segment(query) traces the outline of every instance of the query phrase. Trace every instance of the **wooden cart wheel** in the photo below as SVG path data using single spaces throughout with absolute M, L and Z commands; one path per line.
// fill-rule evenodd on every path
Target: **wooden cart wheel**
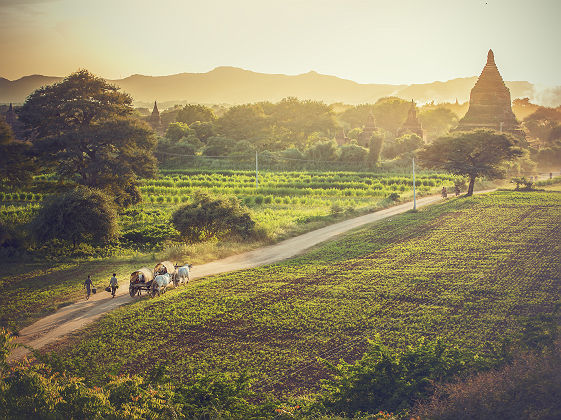
M 130 286 L 129 287 L 129 293 L 131 297 L 134 297 L 137 291 L 132 285 Z

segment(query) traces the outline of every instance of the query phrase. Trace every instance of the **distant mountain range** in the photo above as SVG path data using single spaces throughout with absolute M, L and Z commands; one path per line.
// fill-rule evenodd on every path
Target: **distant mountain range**
M 133 96 L 136 106 L 147 106 L 156 100 L 159 104 L 186 103 L 217 104 L 237 104 L 261 101 L 278 101 L 291 95 L 302 99 L 320 100 L 328 103 L 342 102 L 349 104 L 372 103 L 382 97 L 391 95 L 414 100 L 420 104 L 432 101 L 437 102 L 469 101 L 469 93 L 478 77 L 459 78 L 444 82 L 404 85 L 378 84 L 361 84 L 334 76 L 324 75 L 313 72 L 298 75 L 264 74 L 233 67 L 219 67 L 206 73 L 184 73 L 166 76 L 151 76 L 135 75 L 122 79 L 109 81 Z M 0 103 L 22 103 L 29 94 L 41 86 L 62 80 L 62 78 L 37 75 L 31 75 L 12 81 L 0 77 Z M 531 83 L 524 81 L 505 82 L 511 91 L 512 99 L 526 97 L 537 103 L 542 96 L 536 94 L 535 88 Z

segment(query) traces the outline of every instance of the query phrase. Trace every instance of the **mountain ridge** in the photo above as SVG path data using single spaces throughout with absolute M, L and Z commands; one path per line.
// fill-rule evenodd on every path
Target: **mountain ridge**
M 412 99 L 419 103 L 465 101 L 469 100 L 469 94 L 478 76 L 416 84 L 362 84 L 354 81 L 312 71 L 296 75 L 260 73 L 232 66 L 219 66 L 205 73 L 181 73 L 164 76 L 153 76 L 134 74 L 121 79 L 108 80 L 132 96 L 136 105 L 145 105 L 155 100 L 160 103 L 169 102 L 183 102 L 211 104 L 237 104 L 264 101 L 276 102 L 288 96 L 293 96 L 303 99 L 319 100 L 329 103 L 343 102 L 349 104 L 372 103 L 384 96 L 397 96 L 408 100 Z M 62 80 L 62 77 L 38 75 L 28 75 L 12 81 L 0 76 L 0 103 L 22 103 L 28 95 L 41 86 Z M 539 98 L 534 85 L 526 81 L 505 82 L 511 91 L 512 99 L 522 97 Z

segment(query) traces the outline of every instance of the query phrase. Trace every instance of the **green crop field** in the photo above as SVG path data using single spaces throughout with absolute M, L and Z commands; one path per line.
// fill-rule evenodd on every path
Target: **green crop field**
M 194 192 L 199 190 L 211 193 L 238 197 L 249 208 L 258 228 L 266 233 L 266 241 L 271 242 L 324 226 L 338 220 L 392 205 L 394 200 L 386 198 L 393 193 L 399 194 L 402 200 L 412 197 L 412 177 L 407 175 L 342 172 L 264 172 L 260 174 L 259 188 L 255 187 L 254 171 L 177 171 L 163 173 L 159 179 L 141 181 L 142 203 L 119 211 L 120 239 L 103 247 L 93 247 L 82 243 L 76 250 L 59 243 L 37 245 L 37 256 L 30 262 L 20 263 L 20 256 L 14 256 L 4 261 L 5 268 L 0 275 L 0 325 L 21 326 L 40 316 L 53 311 L 58 307 L 81 298 L 82 285 L 86 274 L 91 274 L 94 282 L 106 282 L 112 271 L 117 271 L 121 280 L 141 264 L 153 265 L 158 258 L 172 258 L 166 249 L 183 251 L 182 258 L 196 264 L 263 244 L 263 241 L 247 244 L 214 243 L 200 251 L 202 247 L 181 245 L 176 237 L 177 233 L 170 222 L 172 212 L 181 204 L 190 200 Z M 51 175 L 39 175 L 28 191 L 0 192 L 0 218 L 8 227 L 28 223 L 46 196 L 58 187 Z M 417 190 L 420 195 L 437 192 L 443 185 L 453 185 L 455 176 L 431 173 L 421 174 L 417 178 Z
M 367 339 L 377 336 L 390 347 L 400 349 L 422 337 L 443 337 L 447 342 L 484 353 L 493 345 L 506 339 L 519 340 L 527 320 L 552 314 L 561 301 L 561 192 L 508 192 L 504 191 L 470 198 L 453 199 L 415 213 L 407 213 L 372 225 L 324 245 L 299 258 L 270 266 L 207 278 L 153 300 L 143 300 L 115 311 L 67 342 L 65 349 L 57 348 L 69 370 L 90 377 L 110 372 L 145 372 L 158 361 L 165 361 L 175 379 L 189 378 L 198 373 L 227 372 L 246 372 L 255 378 L 254 390 L 285 395 L 303 395 L 318 389 L 320 379 L 327 376 L 327 367 L 318 359 L 351 361 L 361 357 L 367 345 Z

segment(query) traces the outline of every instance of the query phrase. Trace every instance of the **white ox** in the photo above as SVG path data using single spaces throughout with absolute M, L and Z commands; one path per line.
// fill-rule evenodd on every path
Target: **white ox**
M 186 265 L 179 267 L 176 272 L 176 281 L 175 285 L 177 286 L 180 284 L 187 284 L 190 280 L 190 276 L 189 274 L 191 265 L 190 264 L 186 264 Z
M 153 296 L 157 294 L 159 295 L 162 293 L 164 293 L 167 287 L 171 282 L 171 276 L 167 273 L 163 274 L 161 274 L 156 276 L 153 281 L 152 286 L 152 294 Z

